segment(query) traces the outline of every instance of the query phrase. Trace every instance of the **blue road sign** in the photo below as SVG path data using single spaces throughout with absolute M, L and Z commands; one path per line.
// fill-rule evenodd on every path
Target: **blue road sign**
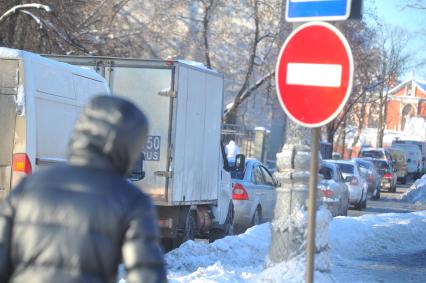
M 351 4 L 352 0 L 287 0 L 286 13 L 286 20 L 289 22 L 293 22 L 318 21 L 332 21 L 345 20 L 349 18 L 351 8 Z

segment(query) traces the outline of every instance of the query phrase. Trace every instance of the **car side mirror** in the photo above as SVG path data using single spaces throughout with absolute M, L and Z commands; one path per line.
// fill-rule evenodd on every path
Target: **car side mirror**
M 346 176 L 344 179 L 345 182 L 351 182 L 353 177 L 351 176 Z
M 134 164 L 131 172 L 128 178 L 131 181 L 140 181 L 140 180 L 144 179 L 145 175 L 144 166 L 145 156 L 143 152 L 142 152 L 139 157 Z

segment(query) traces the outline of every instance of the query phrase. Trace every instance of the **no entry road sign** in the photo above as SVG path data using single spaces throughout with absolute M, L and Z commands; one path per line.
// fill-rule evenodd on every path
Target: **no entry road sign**
M 278 98 L 285 112 L 293 121 L 306 127 L 320 127 L 334 119 L 343 108 L 351 92 L 353 73 L 353 57 L 348 43 L 339 30 L 330 24 L 322 22 L 312 22 L 303 25 L 296 29 L 288 38 L 281 49 L 276 68 L 276 81 Z

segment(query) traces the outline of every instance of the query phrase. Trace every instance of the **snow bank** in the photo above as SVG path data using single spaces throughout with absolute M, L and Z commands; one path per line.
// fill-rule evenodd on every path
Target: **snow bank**
M 345 258 L 350 259 L 359 258 L 390 253 L 396 254 L 409 252 L 414 250 L 423 249 L 426 245 L 426 237 L 423 235 L 426 230 L 426 211 L 421 211 L 412 213 L 392 213 L 373 215 L 365 215 L 358 217 L 335 217 L 330 227 L 329 233 L 330 241 L 329 241 L 333 256 L 340 258 Z
M 169 278 L 170 282 L 185 282 L 201 280 L 203 282 L 237 282 L 249 280 L 256 274 L 263 270 L 263 263 L 268 251 L 270 240 L 270 224 L 264 224 L 248 229 L 246 233 L 236 236 L 229 236 L 209 244 L 202 242 L 196 242 L 190 241 L 186 242 L 178 249 L 169 252 L 166 256 Z
M 263 224 L 249 229 L 245 234 L 227 237 L 212 244 L 191 241 L 183 244 L 180 248 L 170 252 L 166 256 L 168 267 L 168 278 L 170 282 L 292 282 L 304 282 L 305 259 L 301 255 L 287 262 L 278 264 L 270 268 L 264 269 L 264 260 L 268 252 L 271 239 L 271 224 Z M 394 213 L 374 215 L 366 215 L 359 217 L 335 217 L 330 224 L 328 236 L 329 240 L 331 259 L 331 274 L 315 271 L 315 283 L 336 282 L 377 282 L 378 275 L 358 269 L 366 258 L 376 257 L 382 258 L 390 254 L 397 255 L 413 252 L 424 251 L 426 244 L 426 238 L 423 234 L 426 230 L 426 210 L 412 213 Z M 119 283 L 126 283 L 122 278 Z M 421 181 L 426 182 L 425 176 Z M 384 282 L 389 282 L 386 278 Z
M 412 184 L 412 185 L 408 191 L 402 196 L 402 199 L 411 203 L 415 203 L 419 202 L 421 204 L 425 204 L 426 206 L 426 174 L 424 175 L 423 175 L 421 179 L 416 180 L 416 182 Z

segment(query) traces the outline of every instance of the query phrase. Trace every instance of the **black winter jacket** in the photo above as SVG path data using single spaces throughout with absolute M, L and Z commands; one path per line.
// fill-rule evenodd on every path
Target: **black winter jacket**
M 24 179 L 12 192 L 0 206 L 0 282 L 27 283 L 86 283 L 117 282 L 117 266 L 122 260 L 127 271 L 127 279 L 128 283 L 145 282 L 165 282 L 166 278 L 162 252 L 158 243 L 158 232 L 155 211 L 150 198 L 124 178 L 139 152 L 141 147 L 141 141 L 147 135 L 147 122 L 144 116 L 134 105 L 122 99 L 101 96 L 91 101 L 84 111 L 76 125 L 70 144 L 69 164 L 40 171 Z

